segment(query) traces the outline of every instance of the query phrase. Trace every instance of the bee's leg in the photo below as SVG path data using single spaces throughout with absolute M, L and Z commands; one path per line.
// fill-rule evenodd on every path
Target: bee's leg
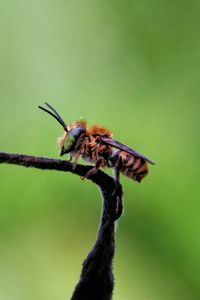
M 114 176 L 115 186 L 114 190 L 112 194 L 112 196 L 117 195 L 120 191 L 121 189 L 119 180 L 120 176 L 120 172 L 118 168 L 114 168 Z
M 76 170 L 75 169 L 77 165 L 77 162 L 80 156 L 80 153 L 76 154 L 76 156 L 74 158 L 73 167 L 72 165 L 72 170 Z
M 116 220 L 120 217 L 123 211 L 123 203 L 122 199 L 123 193 L 122 188 L 119 181 L 120 175 L 120 170 L 122 166 L 122 162 L 121 157 L 120 157 L 115 168 L 114 167 L 114 172 L 115 188 L 112 195 L 117 197 L 117 205 L 115 219 Z
M 118 189 L 119 185 L 120 171 L 122 167 L 123 163 L 122 165 L 122 160 L 120 156 L 118 157 L 120 158 L 118 158 L 116 163 L 114 167 L 114 172 L 115 188 L 113 194 L 115 194 L 115 193 Z
M 97 173 L 98 169 L 104 165 L 104 158 L 102 157 L 100 157 L 95 164 L 95 166 L 87 172 L 85 176 L 81 178 L 82 180 L 86 178 L 87 179 L 88 179 L 93 175 Z
M 116 207 L 115 220 L 116 220 L 122 215 L 123 211 L 123 200 L 122 198 L 123 194 L 122 187 L 118 182 L 118 185 L 116 189 L 115 187 L 115 192 L 114 196 L 115 194 L 117 199 Z
M 123 193 L 122 188 L 119 181 L 120 173 L 119 168 L 115 167 L 117 168 L 114 168 L 114 174 L 115 186 L 114 190 L 112 194 L 113 197 L 114 195 L 117 199 L 116 208 L 115 220 L 116 220 L 122 215 L 123 209 L 123 203 L 122 199 Z
M 119 184 L 120 172 L 117 166 L 115 169 L 114 167 L 114 175 L 115 185 L 115 189 Z

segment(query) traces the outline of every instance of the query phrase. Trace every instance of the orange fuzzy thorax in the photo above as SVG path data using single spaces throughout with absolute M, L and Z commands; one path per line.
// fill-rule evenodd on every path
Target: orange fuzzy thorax
M 101 127 L 97 125 L 94 125 L 87 130 L 87 135 L 92 136 L 98 135 L 101 136 L 110 137 L 111 139 L 112 135 L 112 132 L 109 130 L 103 127 Z

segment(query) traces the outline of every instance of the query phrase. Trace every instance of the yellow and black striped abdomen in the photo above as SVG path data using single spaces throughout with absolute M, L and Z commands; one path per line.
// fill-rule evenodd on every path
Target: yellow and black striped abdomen
M 124 175 L 131 179 L 136 181 L 141 182 L 143 178 L 147 175 L 148 171 L 147 163 L 143 158 L 138 156 L 132 155 L 124 151 L 119 151 L 115 154 L 115 158 L 117 158 L 115 165 L 117 166 L 117 161 L 121 163 L 118 164 L 119 171 Z

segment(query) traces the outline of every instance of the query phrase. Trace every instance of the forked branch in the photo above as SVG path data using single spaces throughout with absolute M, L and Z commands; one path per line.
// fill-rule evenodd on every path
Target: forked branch
M 112 298 L 112 294 L 114 283 L 112 265 L 115 248 L 115 231 L 114 226 L 115 220 L 119 218 L 122 212 L 122 189 L 120 184 L 116 193 L 115 188 L 115 182 L 112 177 L 99 170 L 97 173 L 92 175 L 90 179 L 91 181 L 99 186 L 101 191 L 103 202 L 103 208 L 100 226 L 95 244 L 84 262 L 79 282 L 75 289 L 71 300 L 109 300 Z M 26 167 L 36 168 L 44 170 L 54 170 L 68 172 L 84 177 L 92 167 L 77 164 L 74 168 L 74 164 L 67 161 L 24 155 L 4 153 L 0 152 L 0 163 L 3 163 L 19 165 Z

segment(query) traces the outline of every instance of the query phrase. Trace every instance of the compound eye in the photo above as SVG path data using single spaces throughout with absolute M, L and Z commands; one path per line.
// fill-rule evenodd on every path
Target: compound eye
M 83 132 L 84 134 L 84 130 L 83 127 L 82 127 L 79 125 L 77 126 L 70 131 L 70 133 L 75 137 L 79 137 Z
M 74 135 L 69 132 L 65 139 L 64 143 L 64 147 L 65 153 L 66 153 L 71 150 L 74 144 L 76 139 Z

